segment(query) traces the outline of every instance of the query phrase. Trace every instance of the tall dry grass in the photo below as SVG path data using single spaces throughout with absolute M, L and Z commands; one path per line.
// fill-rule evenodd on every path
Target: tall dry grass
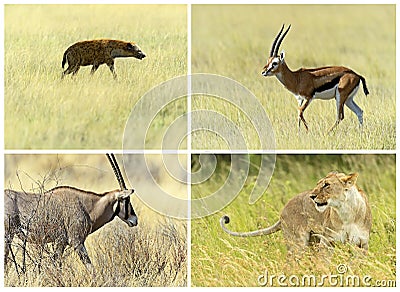
M 215 286 L 219 287 L 230 286 L 260 286 L 259 277 L 267 274 L 271 276 L 301 277 L 305 275 L 313 275 L 320 281 L 325 275 L 340 275 L 336 268 L 341 264 L 346 265 L 347 269 L 343 276 L 355 276 L 361 279 L 365 276 L 370 276 L 372 285 L 378 285 L 380 280 L 392 285 L 396 279 L 396 192 L 395 155 L 354 155 L 278 155 L 273 177 L 267 190 L 260 200 L 251 206 L 248 202 L 249 196 L 258 173 L 259 155 L 251 155 L 252 166 L 246 184 L 235 200 L 220 212 L 201 219 L 193 220 L 191 227 L 191 275 L 192 285 L 206 287 Z M 233 237 L 223 232 L 219 223 L 220 218 L 225 214 L 229 215 L 231 222 L 227 228 L 236 231 L 250 231 L 270 226 L 278 220 L 281 211 L 286 203 L 297 194 L 314 187 L 318 180 L 334 169 L 347 173 L 359 171 L 357 185 L 366 192 L 372 211 L 373 222 L 370 237 L 368 255 L 363 255 L 355 248 L 347 244 L 337 244 L 332 255 L 316 253 L 310 250 L 297 264 L 286 260 L 287 250 L 281 231 L 267 236 L 244 238 Z M 225 174 L 229 172 L 229 159 L 224 165 L 223 161 L 209 180 L 203 183 L 192 187 L 192 193 L 196 198 L 205 197 L 222 186 L 225 180 Z M 274 286 L 279 286 L 276 278 L 270 283 Z M 325 281 L 324 286 L 335 285 Z M 287 279 L 284 284 L 291 286 Z
M 94 276 L 88 271 L 71 248 L 67 248 L 61 260 L 61 268 L 54 258 L 54 251 L 51 244 L 36 245 L 28 243 L 24 251 L 23 241 L 14 238 L 12 246 L 16 258 L 15 264 L 11 258 L 5 272 L 4 284 L 8 287 L 79 287 L 98 286 L 121 287 L 154 287 L 187 286 L 187 262 L 186 223 L 160 219 L 150 224 L 143 219 L 139 227 L 132 230 L 116 220 L 89 236 L 85 243 L 94 267 Z M 24 253 L 26 258 L 23 264 Z

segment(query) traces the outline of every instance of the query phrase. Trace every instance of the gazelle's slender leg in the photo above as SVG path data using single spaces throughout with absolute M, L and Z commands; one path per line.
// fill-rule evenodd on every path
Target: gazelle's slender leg
M 337 128 L 336 127 L 340 122 L 340 121 L 344 119 L 343 103 L 341 101 L 341 96 L 339 90 L 336 90 L 335 99 L 336 100 L 337 116 L 335 123 L 332 125 L 328 131 L 329 134 L 333 129 Z
M 300 109 L 304 101 L 305 100 L 300 97 L 301 96 L 296 96 L 296 98 L 298 102 L 299 109 L 298 110 L 298 135 L 300 135 L 301 117 L 300 119 Z
M 299 109 L 299 118 L 303 123 L 306 129 L 307 132 L 308 130 L 308 126 L 306 121 L 303 115 L 303 114 L 305 110 L 308 106 L 310 103 L 312 99 L 305 99 L 305 101 Z
M 346 106 L 357 115 L 358 120 L 361 127 L 363 124 L 363 110 L 355 103 L 353 99 L 355 94 L 356 94 L 358 88 L 356 88 L 346 101 Z
M 336 120 L 335 122 L 328 131 L 328 133 L 329 133 L 335 129 L 339 124 L 341 120 L 337 119 L 339 120 Z

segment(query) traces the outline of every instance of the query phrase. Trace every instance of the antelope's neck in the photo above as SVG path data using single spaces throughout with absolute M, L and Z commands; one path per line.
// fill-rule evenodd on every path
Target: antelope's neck
M 109 222 L 113 219 L 114 209 L 113 210 L 115 201 L 112 194 L 106 194 L 105 195 L 101 197 L 93 204 L 93 208 L 89 212 L 93 225 L 92 226 L 92 232 L 94 232 L 105 224 Z
M 298 84 L 297 75 L 295 72 L 291 71 L 287 65 L 286 66 L 286 62 L 283 62 L 280 67 L 280 71 L 276 74 L 277 79 L 290 91 L 297 96 L 298 92 L 297 85 Z

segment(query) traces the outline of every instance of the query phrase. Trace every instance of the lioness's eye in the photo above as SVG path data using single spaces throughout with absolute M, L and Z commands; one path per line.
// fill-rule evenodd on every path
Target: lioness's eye
M 329 187 L 331 185 L 328 183 L 324 183 L 323 188 Z

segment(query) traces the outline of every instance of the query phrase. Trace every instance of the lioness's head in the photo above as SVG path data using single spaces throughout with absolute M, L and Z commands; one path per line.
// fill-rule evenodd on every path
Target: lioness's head
M 316 209 L 321 212 L 324 212 L 328 206 L 336 207 L 346 200 L 346 192 L 355 185 L 359 173 L 352 173 L 348 175 L 343 173 L 331 172 L 326 177 L 322 179 L 318 182 L 316 187 L 312 190 L 310 194 L 310 198 L 314 201 Z

